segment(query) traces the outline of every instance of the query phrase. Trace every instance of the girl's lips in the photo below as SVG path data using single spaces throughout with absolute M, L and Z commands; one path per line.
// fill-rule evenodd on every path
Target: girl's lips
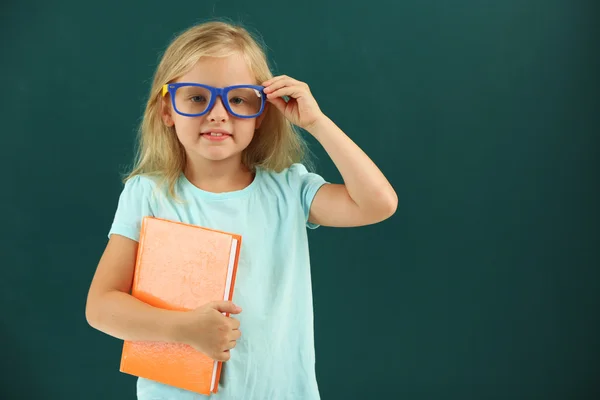
M 227 133 L 221 133 L 221 135 L 214 135 L 210 133 L 212 132 L 208 132 L 206 133 L 202 133 L 201 135 L 204 139 L 212 141 L 222 141 L 227 139 L 231 137 L 231 135 Z

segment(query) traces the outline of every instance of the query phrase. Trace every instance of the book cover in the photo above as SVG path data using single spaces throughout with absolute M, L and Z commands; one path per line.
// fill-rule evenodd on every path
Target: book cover
M 172 310 L 191 310 L 212 301 L 232 300 L 242 237 L 238 235 L 180 222 L 153 217 L 145 217 L 142 222 L 131 295 L 155 307 Z M 175 343 L 124 341 L 119 371 L 203 394 L 217 393 L 222 364 L 189 346 Z

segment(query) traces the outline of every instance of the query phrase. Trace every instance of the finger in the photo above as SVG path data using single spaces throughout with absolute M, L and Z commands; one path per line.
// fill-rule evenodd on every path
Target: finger
M 297 86 L 285 86 L 271 93 L 268 93 L 267 96 L 268 99 L 277 98 L 284 96 L 288 96 L 294 98 L 298 98 L 305 94 L 304 88 Z
M 231 340 L 238 340 L 241 336 L 242 335 L 240 330 L 234 330 L 231 336 Z
M 275 80 L 265 82 L 265 93 L 273 92 L 275 90 L 285 86 L 299 86 L 304 88 L 308 90 L 309 88 L 307 84 L 290 77 L 286 76 L 282 76 Z
M 215 358 L 216 361 L 228 361 L 231 357 L 229 350 L 227 350 L 218 354 Z
M 210 302 L 210 307 L 215 309 L 216 310 L 221 312 L 234 313 L 236 314 L 241 312 L 241 308 L 230 301 L 216 301 L 211 303 Z
M 289 78 L 285 75 L 277 75 L 279 76 L 275 76 L 266 81 L 262 83 L 263 86 L 267 86 L 279 80 L 287 78 Z
M 230 325 L 232 329 L 237 330 L 240 326 L 240 321 L 234 318 L 230 317 Z
M 280 112 L 284 113 L 286 108 L 287 104 L 285 100 L 281 98 L 267 98 L 267 100 L 275 106 Z
M 266 87 L 265 88 L 265 93 L 269 93 L 286 86 L 299 86 L 298 83 L 293 80 L 289 78 L 283 78 L 273 82 Z

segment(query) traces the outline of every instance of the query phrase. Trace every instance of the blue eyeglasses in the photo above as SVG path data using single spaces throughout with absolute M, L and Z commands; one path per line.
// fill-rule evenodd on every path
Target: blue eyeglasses
M 170 94 L 173 107 L 178 114 L 191 117 L 202 116 L 209 112 L 213 107 L 218 96 L 220 96 L 227 111 L 232 115 L 239 118 L 253 118 L 258 116 L 264 111 L 266 100 L 266 96 L 263 86 L 251 85 L 237 85 L 219 88 L 197 83 L 183 83 L 177 83 L 165 84 L 162 89 L 162 94 L 163 98 L 168 92 Z

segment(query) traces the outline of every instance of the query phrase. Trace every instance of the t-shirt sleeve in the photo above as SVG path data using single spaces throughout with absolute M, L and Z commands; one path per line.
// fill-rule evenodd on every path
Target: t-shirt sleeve
M 113 222 L 108 235 L 109 237 L 113 234 L 119 234 L 139 242 L 140 229 L 143 217 L 148 216 L 153 216 L 151 204 L 151 199 L 153 188 L 153 182 L 148 178 L 141 176 L 135 176 L 126 182 L 119 198 L 118 203 Z
M 312 202 L 317 192 L 323 184 L 329 183 L 321 176 L 313 172 L 309 172 L 303 164 L 297 163 L 291 166 L 288 171 L 288 181 L 291 187 L 296 190 L 300 197 L 300 201 L 304 212 L 304 216 L 307 228 L 314 229 L 320 226 L 319 225 L 308 222 L 309 215 Z

